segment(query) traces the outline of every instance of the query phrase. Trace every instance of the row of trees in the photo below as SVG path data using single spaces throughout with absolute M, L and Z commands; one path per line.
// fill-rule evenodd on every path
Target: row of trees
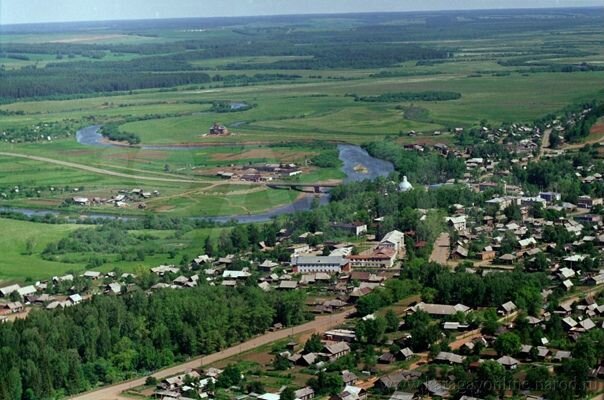
M 604 103 L 597 105 L 594 104 L 589 112 L 579 121 L 566 130 L 564 134 L 566 140 L 571 142 L 575 142 L 585 138 L 589 135 L 593 126 L 597 121 L 600 117 L 604 116 Z
M 121 131 L 118 124 L 113 123 L 109 123 L 104 125 L 101 129 L 102 135 L 110 140 L 120 142 L 126 142 L 131 145 L 135 145 L 140 144 L 141 141 L 140 136 L 134 133 Z
M 370 102 L 395 102 L 422 101 L 441 101 L 456 100 L 462 97 L 461 93 L 457 92 L 443 91 L 423 91 L 421 92 L 406 92 L 386 93 L 376 96 L 355 96 L 355 101 Z

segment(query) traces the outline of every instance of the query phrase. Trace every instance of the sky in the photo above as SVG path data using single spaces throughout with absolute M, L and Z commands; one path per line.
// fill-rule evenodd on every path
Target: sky
M 287 14 L 370 12 L 387 11 L 409 11 L 465 9 L 568 7 L 601 6 L 602 0 L 0 0 L 0 24 L 81 21 L 193 17 L 241 16 Z

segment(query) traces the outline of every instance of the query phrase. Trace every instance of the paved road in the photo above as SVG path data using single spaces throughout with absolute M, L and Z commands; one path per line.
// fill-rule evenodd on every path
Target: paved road
M 347 317 L 357 311 L 353 308 L 338 314 L 321 316 L 310 322 L 295 327 L 274 332 L 270 332 L 254 338 L 239 345 L 234 346 L 213 354 L 204 357 L 200 357 L 173 367 L 158 371 L 152 375 L 159 380 L 196 368 L 214 363 L 221 360 L 235 356 L 239 354 L 287 337 L 309 331 L 318 332 L 323 332 L 339 325 L 344 322 Z M 140 378 L 104 388 L 83 394 L 71 397 L 72 400 L 117 400 L 121 398 L 120 394 L 125 391 L 139 386 L 144 385 L 146 378 Z
M 437 263 L 446 266 L 449 257 L 450 237 L 448 233 L 442 233 L 436 240 L 434 244 L 433 249 L 429 261 Z

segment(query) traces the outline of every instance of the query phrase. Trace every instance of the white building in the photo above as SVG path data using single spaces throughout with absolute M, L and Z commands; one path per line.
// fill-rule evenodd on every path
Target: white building
M 349 262 L 344 257 L 338 256 L 307 256 L 293 256 L 291 262 L 294 273 L 313 273 L 317 272 L 334 273 L 339 273 L 349 270 Z
M 406 251 L 405 250 L 404 233 L 397 230 L 395 230 L 386 234 L 380 242 L 379 247 L 384 248 L 390 248 L 394 249 L 397 253 L 402 254 Z
M 465 231 L 466 229 L 466 218 L 463 214 L 462 216 L 451 217 L 447 217 L 446 220 L 456 231 Z
M 399 189 L 398 187 L 399 192 L 407 192 L 412 190 L 413 188 L 413 187 L 408 181 L 407 176 L 405 176 L 404 175 L 403 180 L 399 185 Z

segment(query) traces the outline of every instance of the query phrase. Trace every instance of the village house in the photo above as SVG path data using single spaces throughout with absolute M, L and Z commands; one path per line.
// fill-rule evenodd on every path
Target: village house
M 298 285 L 298 282 L 289 280 L 283 280 L 285 281 L 281 281 L 279 286 L 278 289 L 281 290 L 293 290 L 297 289 Z
M 604 203 L 603 199 L 601 198 L 593 198 L 587 195 L 583 195 L 585 196 L 579 196 L 577 203 L 578 208 L 590 209 L 593 207 L 597 205 L 603 205 Z
M 213 260 L 207 255 L 200 255 L 193 260 L 192 264 L 199 267 L 206 264 L 210 263 Z
M 504 315 L 506 316 L 511 314 L 517 310 L 517 306 L 511 301 L 508 301 L 500 306 L 497 311 L 499 315 Z
M 12 293 L 17 291 L 20 289 L 20 285 L 16 284 L 8 286 L 1 288 L 0 289 L 0 297 L 7 297 Z
M 414 370 L 399 370 L 386 375 L 380 377 L 376 382 L 375 386 L 380 389 L 385 391 L 396 390 L 401 382 L 405 381 L 409 381 L 418 379 L 422 375 L 420 371 Z
M 507 208 L 512 205 L 520 205 L 521 203 L 520 198 L 513 196 L 505 196 L 503 197 L 499 197 L 488 200 L 485 203 L 488 209 L 496 211 L 503 211 Z
M 179 268 L 177 268 L 174 266 L 160 265 L 162 266 L 155 267 L 150 269 L 152 273 L 153 273 L 159 276 L 163 276 L 169 273 L 176 274 L 180 272 Z
M 228 129 L 225 126 L 215 122 L 209 130 L 209 134 L 212 135 L 229 135 L 230 133 Z
M 465 231 L 467 227 L 466 224 L 466 216 L 464 215 L 460 215 L 462 216 L 448 217 L 446 218 L 446 222 L 458 232 Z
M 380 248 L 392 248 L 400 255 L 405 253 L 404 233 L 399 231 L 395 230 L 386 234 L 380 242 L 379 245 Z
M 332 361 L 337 359 L 350 353 L 351 350 L 349 346 L 346 342 L 340 341 L 342 342 L 336 342 L 332 344 L 328 344 L 324 346 L 323 351 L 329 358 L 331 362 Z
M 18 290 L 17 288 L 17 292 L 21 298 L 25 298 L 27 296 L 37 293 L 37 289 L 33 285 L 29 285 L 29 286 L 19 288 Z
M 361 387 L 351 386 L 346 386 L 340 394 L 334 395 L 329 398 L 331 400 L 363 400 L 367 399 L 367 391 Z
M 301 389 L 295 391 L 294 395 L 296 400 L 309 400 L 314 398 L 315 397 L 315 393 L 313 389 L 312 388 L 307 386 Z
M 279 266 L 279 264 L 267 259 L 268 260 L 266 260 L 258 266 L 259 270 L 263 272 L 272 272 L 273 270 L 274 269 Z
M 352 372 L 348 370 L 343 370 L 341 373 L 342 379 L 344 383 L 345 386 L 352 385 L 353 385 L 358 381 L 358 377 Z
M 222 278 L 226 280 L 233 280 L 246 279 L 250 277 L 251 275 L 250 273 L 246 271 L 226 270 L 222 272 Z
M 462 364 L 466 357 L 449 352 L 441 352 L 437 354 L 437 355 L 434 359 L 435 361 L 440 362 L 447 363 L 451 365 L 456 364 Z
M 420 311 L 425 312 L 432 316 L 437 317 L 443 317 L 455 315 L 459 312 L 463 313 L 467 313 L 471 310 L 470 307 L 460 304 L 454 306 L 450 305 L 434 304 L 430 304 L 421 302 L 416 305 L 408 309 L 413 312 Z
M 74 295 L 70 295 L 67 300 L 68 301 L 70 305 L 75 305 L 80 304 L 83 300 L 82 296 L 79 294 L 72 294 Z
M 90 202 L 89 198 L 85 197 L 73 197 L 72 199 L 72 203 L 79 206 L 85 206 L 90 204 Z
M 367 225 L 359 222 L 355 222 L 351 223 L 336 223 L 332 224 L 332 227 L 338 230 L 346 232 L 354 236 L 359 236 L 362 234 L 367 232 Z
M 5 309 L 7 313 L 13 314 L 21 312 L 24 310 L 24 305 L 20 302 L 10 302 L 3 305 L 4 311 Z
M 556 192 L 539 192 L 539 197 L 547 201 L 547 203 L 553 203 L 561 201 L 561 194 Z
M 101 277 L 101 273 L 97 271 L 85 271 L 83 275 L 82 275 L 83 277 L 88 279 L 95 280 L 99 279 Z
M 412 393 L 404 392 L 400 391 L 395 391 L 389 398 L 388 400 L 414 400 L 416 394 Z
M 449 391 L 445 387 L 435 380 L 431 380 L 423 383 L 420 387 L 420 393 L 429 395 L 435 397 L 446 398 L 450 396 Z
M 327 331 L 323 334 L 324 338 L 329 341 L 348 342 L 352 342 L 356 340 L 356 335 L 355 331 L 351 330 L 343 329 L 335 329 Z
M 496 360 L 499 364 L 503 366 L 507 369 L 516 369 L 520 363 L 518 360 L 510 356 L 505 355 L 507 356 L 503 356 Z

